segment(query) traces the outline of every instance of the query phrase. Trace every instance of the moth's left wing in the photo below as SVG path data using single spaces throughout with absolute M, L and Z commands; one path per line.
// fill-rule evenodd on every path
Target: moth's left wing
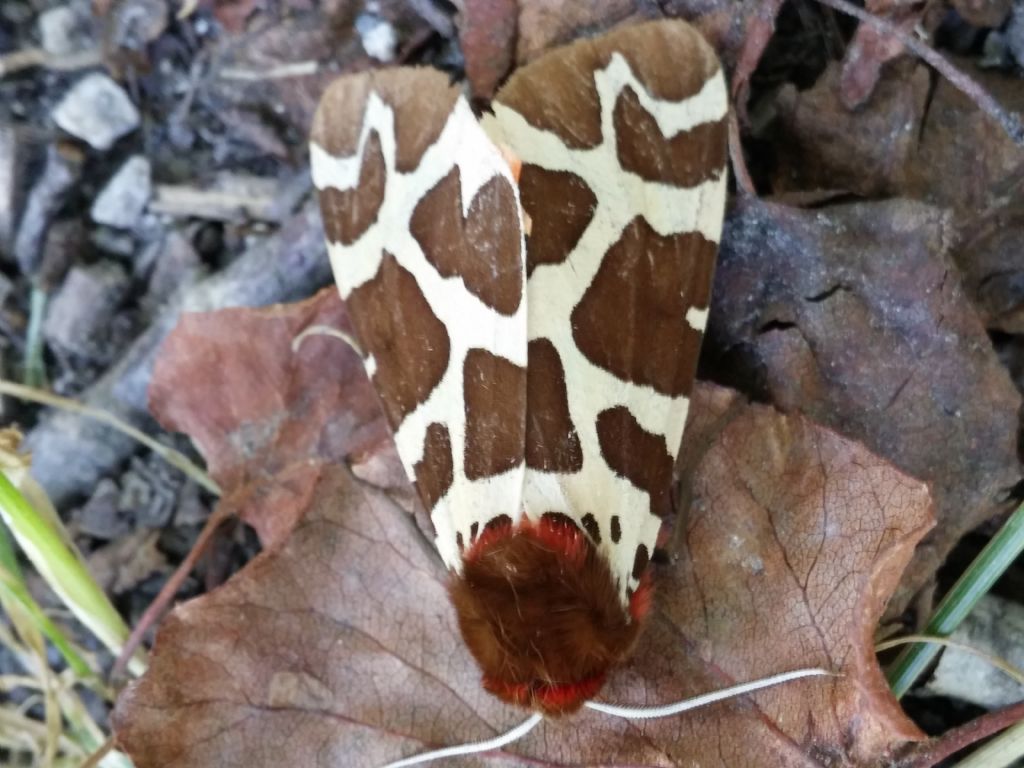
M 525 511 L 530 518 L 554 511 L 572 517 L 608 558 L 624 600 L 643 576 L 669 504 L 674 462 L 679 449 L 706 316 L 714 261 L 721 231 L 726 191 L 725 119 L 728 106 L 724 77 L 714 52 L 693 27 L 675 20 L 621 28 L 594 40 L 583 40 L 544 56 L 517 71 L 498 95 L 484 126 L 494 141 L 506 144 L 522 161 L 520 196 L 532 226 L 527 239 L 529 342 Z
M 357 333 L 365 363 L 395 435 L 398 452 L 434 523 L 439 551 L 449 568 L 460 569 L 462 552 L 490 520 L 506 516 L 515 521 L 520 517 L 524 464 L 526 329 L 524 247 L 517 186 L 507 163 L 482 130 L 466 101 L 441 72 L 404 68 L 345 76 L 334 82 L 321 100 L 310 139 L 313 180 L 319 194 L 332 269 Z

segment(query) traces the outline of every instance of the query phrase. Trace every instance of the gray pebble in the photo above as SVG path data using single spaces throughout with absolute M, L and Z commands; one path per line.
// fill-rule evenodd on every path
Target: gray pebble
M 1004 32 L 1004 41 L 1009 52 L 1020 67 L 1024 67 L 1024 0 L 1016 0 L 1012 8 L 1009 21 Z
M 135 155 L 128 159 L 107 183 L 94 202 L 91 211 L 91 217 L 97 223 L 120 229 L 133 229 L 138 223 L 152 193 L 151 168 L 148 159 L 140 155 Z
M 95 31 L 88 3 L 79 3 L 60 5 L 43 12 L 38 18 L 38 26 L 42 48 L 54 57 L 67 56 L 95 47 Z
M 97 150 L 108 150 L 119 138 L 137 129 L 140 123 L 139 112 L 123 89 L 105 74 L 95 72 L 85 76 L 76 83 L 55 108 L 53 118 L 59 127 L 71 135 L 84 141 Z
M 60 289 L 51 301 L 44 324 L 44 334 L 47 342 L 65 351 L 92 357 L 128 287 L 129 277 L 123 268 L 111 261 L 102 261 L 92 265 L 72 268 Z

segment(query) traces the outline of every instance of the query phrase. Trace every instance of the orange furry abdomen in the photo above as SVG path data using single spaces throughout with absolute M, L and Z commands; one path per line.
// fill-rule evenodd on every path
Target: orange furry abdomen
M 465 642 L 482 669 L 484 687 L 503 700 L 554 715 L 572 713 L 598 693 L 611 666 L 624 660 L 634 645 L 650 601 L 650 587 L 647 575 L 631 598 L 628 611 L 622 604 L 611 568 L 580 529 L 565 516 L 545 515 L 537 524 L 524 519 L 517 527 L 506 521 L 489 526 L 464 556 L 463 572 L 452 579 L 450 591 Z

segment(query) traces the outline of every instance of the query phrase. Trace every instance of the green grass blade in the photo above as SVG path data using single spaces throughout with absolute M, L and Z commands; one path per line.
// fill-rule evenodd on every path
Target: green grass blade
M 84 679 L 94 676 L 88 664 L 63 633 L 46 615 L 24 585 L 0 565 L 0 601 L 10 600 L 19 604 L 25 613 L 44 635 L 59 651 L 78 678 Z
M 33 565 L 63 602 L 88 629 L 117 656 L 130 632 L 126 624 L 83 564 L 65 544 L 57 530 L 27 502 L 5 472 L 0 472 L 0 514 L 8 529 Z M 140 657 L 132 667 L 135 672 L 145 667 Z
M 43 359 L 43 320 L 46 314 L 47 294 L 38 285 L 34 285 L 31 291 L 29 323 L 26 335 L 25 355 L 23 365 L 23 384 L 32 387 L 42 387 L 45 381 L 45 367 Z
M 945 637 L 952 633 L 1024 549 L 1024 505 L 1021 505 L 1009 518 L 962 575 L 937 607 L 923 634 Z M 890 666 L 887 672 L 887 679 L 897 699 L 905 694 L 929 665 L 941 648 L 936 644 L 918 643 L 907 647 Z
M 0 567 L 18 581 L 23 583 L 23 575 L 19 564 L 8 532 L 5 527 L 0 526 Z
M 56 625 L 52 623 L 29 592 L 19 565 L 7 528 L 0 524 L 0 603 L 9 600 L 17 602 L 22 608 L 25 614 L 35 623 L 38 628 L 62 654 L 70 667 L 79 678 L 90 678 L 93 673 L 86 662 Z

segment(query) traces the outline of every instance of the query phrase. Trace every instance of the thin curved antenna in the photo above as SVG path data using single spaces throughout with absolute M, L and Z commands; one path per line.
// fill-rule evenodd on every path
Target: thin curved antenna
M 485 752 L 498 749 L 524 736 L 531 730 L 543 719 L 543 714 L 535 713 L 528 719 L 508 732 L 491 740 L 466 744 L 445 748 L 404 759 L 387 764 L 384 768 L 403 768 L 447 757 L 452 757 Z
M 716 702 L 801 678 L 816 676 L 836 676 L 831 672 L 818 668 L 809 668 L 784 673 L 754 681 L 741 684 L 671 704 L 658 707 L 627 707 L 591 701 L 585 702 L 584 706 L 590 709 L 614 716 L 631 719 L 652 719 L 670 716 Z

